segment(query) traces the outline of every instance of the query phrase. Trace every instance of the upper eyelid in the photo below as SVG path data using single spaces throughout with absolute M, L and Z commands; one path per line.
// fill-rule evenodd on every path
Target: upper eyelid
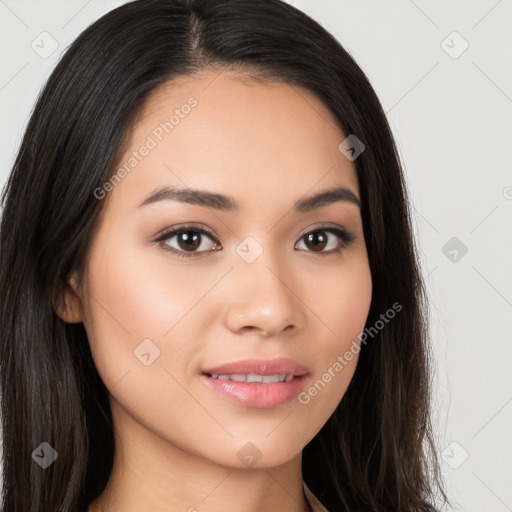
M 220 243 L 217 236 L 213 232 L 211 229 L 200 223 L 196 224 L 192 223 L 187 223 L 175 227 L 171 227 L 167 229 L 155 239 L 155 242 L 163 242 L 175 236 L 180 232 L 193 231 L 195 230 L 210 237 L 215 243 Z M 299 237 L 299 241 L 306 235 L 316 231 L 329 231 L 339 238 L 337 231 L 341 231 L 348 239 L 347 244 L 354 240 L 356 236 L 353 232 L 338 224 L 328 222 L 315 226 L 306 228 Z M 196 253 L 206 252 L 208 251 L 199 251 Z
M 186 224 L 184 225 L 179 225 L 175 227 L 171 227 L 164 230 L 161 234 L 157 236 L 155 241 L 162 241 L 181 232 L 192 231 L 196 230 L 207 235 L 216 241 L 217 241 L 217 238 L 213 232 L 213 231 L 200 224 L 192 224 L 190 225 Z
M 163 237 L 169 236 L 172 234 L 173 236 L 180 232 L 192 231 L 195 230 L 201 232 L 213 238 L 217 241 L 218 240 L 215 234 L 212 230 L 201 224 L 185 224 L 174 227 L 167 228 L 161 232 L 161 234 L 157 235 L 155 241 L 162 240 Z M 344 232 L 348 235 L 354 234 L 350 231 L 341 225 L 327 222 L 328 223 L 320 224 L 317 226 L 309 227 L 304 230 L 300 236 L 301 237 L 312 232 L 324 230 L 326 231 L 331 230 L 339 230 Z

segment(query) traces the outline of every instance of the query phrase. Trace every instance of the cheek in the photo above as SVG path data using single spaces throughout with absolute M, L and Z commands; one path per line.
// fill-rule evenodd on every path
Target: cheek
M 301 405 L 310 409 L 310 414 L 320 421 L 326 421 L 340 402 L 353 376 L 358 361 L 360 346 L 359 336 L 364 329 L 371 302 L 372 292 L 371 274 L 366 258 L 360 258 L 351 265 L 342 266 L 339 271 L 322 276 L 317 274 L 316 285 L 307 292 L 310 298 L 308 302 L 317 316 L 322 334 L 317 341 L 319 349 L 314 353 L 316 373 L 298 401 Z
M 87 277 L 87 299 L 84 321 L 94 361 L 100 376 L 115 402 L 140 423 L 149 427 L 159 424 L 165 433 L 165 425 L 201 425 L 204 420 L 201 409 L 180 383 L 183 379 L 180 372 L 175 372 L 171 360 L 182 372 L 188 361 L 194 358 L 194 347 L 182 341 L 187 338 L 185 318 L 198 298 L 198 287 L 190 287 L 190 275 L 177 271 L 164 273 L 147 258 L 145 262 L 137 251 L 123 250 L 121 241 L 117 241 L 113 246 L 104 242 L 102 251 L 92 252 Z M 177 437 L 186 437 L 188 429 L 184 428 Z M 182 418 L 184 409 L 190 417 Z
M 372 281 L 368 262 L 366 257 L 358 256 L 341 264 L 339 269 L 330 269 L 324 273 L 316 272 L 314 285 L 308 285 L 307 291 L 304 291 L 308 303 L 320 322 L 323 333 L 325 333 L 322 353 L 332 353 L 343 349 L 363 330 L 369 311 L 372 295 Z
M 140 253 L 124 246 L 122 241 L 111 236 L 103 240 L 102 251 L 92 251 L 87 276 L 87 298 L 84 321 L 96 366 L 109 390 L 124 375 L 142 366 L 144 359 L 161 363 L 163 352 L 163 344 L 171 339 L 173 327 L 185 316 L 197 294 L 193 292 L 177 271 L 171 280 L 169 274 L 162 276 L 151 262 L 140 257 Z
M 107 315 L 97 314 L 102 322 L 116 324 L 121 337 L 131 335 L 134 339 L 142 337 L 162 337 L 190 310 L 197 298 L 201 288 L 201 282 L 194 278 L 194 286 L 190 286 L 192 273 L 184 271 L 178 266 L 161 265 L 166 260 L 161 255 L 156 259 L 153 254 L 158 250 L 136 250 L 128 248 L 123 251 L 118 243 L 116 253 L 112 247 L 107 247 L 104 252 L 104 257 L 92 258 L 90 266 L 92 271 L 89 275 L 89 285 L 91 296 L 91 318 L 95 319 L 95 315 L 102 308 Z M 119 258 L 112 257 L 117 253 L 121 253 Z
M 164 370 L 168 370 L 181 381 L 188 368 L 197 365 L 197 346 L 189 341 L 204 338 L 204 333 L 209 327 L 209 317 L 198 313 L 208 301 L 200 301 L 227 270 L 220 267 L 213 272 L 206 265 L 200 270 L 176 259 L 168 258 L 156 248 L 134 248 L 131 240 L 123 240 L 111 233 L 98 240 L 97 249 L 92 251 L 87 276 L 88 298 L 84 322 L 96 367 L 109 391 L 127 376 L 126 380 L 135 381 L 140 371 L 145 373 L 141 376 L 139 392 L 145 387 L 149 389 L 172 386 L 174 382 Z M 216 316 L 213 309 L 209 312 L 212 319 Z M 117 394 L 121 388 L 116 387 Z

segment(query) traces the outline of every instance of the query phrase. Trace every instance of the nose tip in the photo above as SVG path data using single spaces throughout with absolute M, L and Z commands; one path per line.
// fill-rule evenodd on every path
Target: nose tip
M 304 320 L 304 313 L 302 303 L 293 289 L 288 283 L 297 282 L 289 265 L 285 265 L 283 261 L 278 261 L 276 251 L 263 250 L 251 263 L 242 256 L 237 262 L 230 276 L 231 281 L 226 284 L 226 290 L 227 304 L 225 322 L 232 332 L 251 334 L 257 334 L 263 338 L 267 338 L 284 332 L 288 333 L 292 330 L 301 326 Z

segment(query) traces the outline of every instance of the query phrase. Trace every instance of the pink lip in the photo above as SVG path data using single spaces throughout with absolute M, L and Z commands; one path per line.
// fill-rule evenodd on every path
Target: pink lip
M 303 386 L 309 372 L 305 367 L 292 360 L 284 358 L 269 360 L 249 359 L 203 370 L 201 378 L 208 388 L 233 401 L 246 407 L 271 409 L 279 407 L 296 398 Z M 265 383 L 251 383 L 226 380 L 220 380 L 210 377 L 215 375 L 250 374 L 251 373 L 262 375 L 284 374 L 296 376 L 289 382 Z
M 250 359 L 242 360 L 227 364 L 202 370 L 203 374 L 227 375 L 236 374 L 242 374 L 253 373 L 262 375 L 285 374 L 292 374 L 298 376 L 308 373 L 308 369 L 293 360 L 286 358 L 277 358 L 272 360 L 258 359 Z

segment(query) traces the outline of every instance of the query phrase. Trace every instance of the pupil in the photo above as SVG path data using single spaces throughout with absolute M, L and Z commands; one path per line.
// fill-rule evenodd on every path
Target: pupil
M 179 237 L 179 242 L 181 246 L 183 241 L 185 242 L 182 248 L 189 249 L 195 249 L 200 245 L 198 241 L 200 237 L 200 233 L 191 231 L 189 232 L 185 232 L 181 233 L 181 237 Z M 192 236 L 188 235 L 192 232 Z
M 313 247 L 317 247 L 320 246 L 320 249 L 324 249 L 326 241 L 327 237 L 326 238 L 323 232 L 317 232 L 315 233 L 308 234 L 307 241 L 313 245 Z

